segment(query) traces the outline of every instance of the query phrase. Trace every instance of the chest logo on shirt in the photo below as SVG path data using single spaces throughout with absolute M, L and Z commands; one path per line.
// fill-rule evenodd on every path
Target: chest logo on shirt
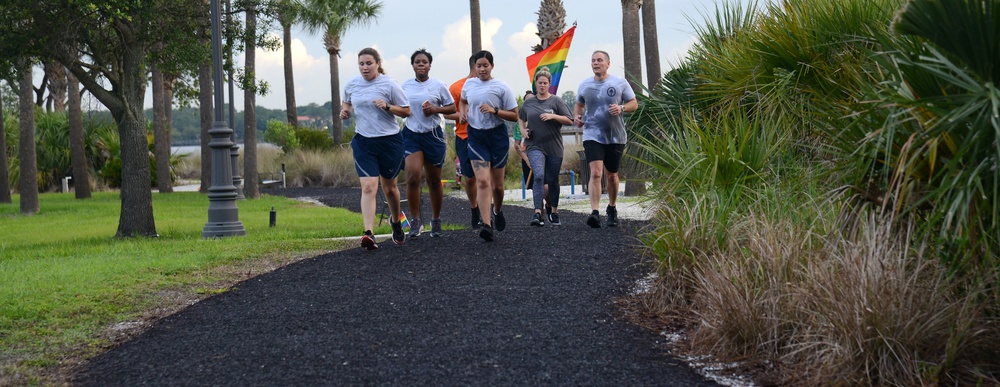
M 615 88 L 612 87 L 607 89 L 607 93 L 609 97 L 613 97 L 615 96 L 617 92 Z

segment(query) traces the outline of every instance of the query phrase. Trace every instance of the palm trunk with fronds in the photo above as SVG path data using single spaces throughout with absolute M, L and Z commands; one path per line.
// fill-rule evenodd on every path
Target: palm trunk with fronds
M 80 90 L 80 82 L 71 72 L 67 72 L 67 88 L 68 98 L 67 102 L 70 139 L 72 173 L 74 182 L 76 199 L 87 199 L 91 197 L 89 170 L 87 159 Z
M 343 123 L 339 116 L 341 101 L 339 91 L 339 67 L 340 39 L 339 35 L 332 35 L 328 33 L 324 37 L 324 43 L 329 56 L 329 62 L 331 78 L 331 98 L 332 120 L 332 136 L 335 144 L 340 144 L 343 139 Z
M 1 97 L 0 99 L 0 203 L 12 203 L 12 197 L 10 191 L 8 168 L 8 163 L 6 151 L 5 118 L 3 111 L 3 102 Z
M 538 35 L 540 39 L 540 44 L 532 48 L 535 53 L 539 52 L 550 46 L 555 40 L 565 32 L 566 27 L 565 20 L 566 14 L 565 9 L 561 0 L 542 0 L 538 13 L 537 23 Z
M 260 197 L 259 186 L 259 179 L 257 163 L 256 99 L 255 74 L 255 57 L 256 43 L 255 38 L 257 26 L 257 14 L 254 4 L 250 3 L 246 11 L 245 62 L 245 71 L 250 77 L 244 87 L 244 180 L 243 188 L 245 198 L 254 199 Z
M 36 106 L 33 102 L 32 67 L 29 61 L 23 60 L 21 68 L 21 76 L 19 82 L 19 112 L 20 126 L 19 151 L 20 171 L 19 176 L 20 210 L 21 214 L 33 214 L 39 212 L 39 198 L 37 164 L 35 138 L 35 119 L 34 110 Z

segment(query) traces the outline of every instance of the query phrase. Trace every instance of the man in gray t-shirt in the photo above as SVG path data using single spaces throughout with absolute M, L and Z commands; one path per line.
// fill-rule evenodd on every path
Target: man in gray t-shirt
M 635 111 L 638 105 L 634 92 L 626 79 L 607 73 L 610 63 L 609 55 L 603 51 L 596 51 L 592 54 L 591 65 L 595 77 L 585 79 L 579 87 L 574 108 L 574 123 L 579 127 L 583 127 L 583 144 L 590 171 L 588 190 L 592 211 L 587 220 L 589 227 L 600 228 L 600 217 L 598 209 L 601 195 L 601 182 L 605 168 L 607 171 L 607 187 L 609 202 L 607 209 L 607 226 L 616 227 L 618 223 L 617 219 L 616 202 L 619 184 L 618 171 L 627 139 L 624 123 L 623 113 Z

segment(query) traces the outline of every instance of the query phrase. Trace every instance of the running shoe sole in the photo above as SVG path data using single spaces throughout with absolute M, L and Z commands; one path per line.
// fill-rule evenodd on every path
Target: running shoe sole
M 361 244 L 365 249 L 370 251 L 377 250 L 378 246 L 375 241 L 372 237 L 367 235 L 363 235 L 361 239 Z

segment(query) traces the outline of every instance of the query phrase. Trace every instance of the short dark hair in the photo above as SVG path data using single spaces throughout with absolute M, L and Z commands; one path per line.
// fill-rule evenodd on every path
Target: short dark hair
M 418 55 L 425 55 L 427 58 L 429 63 L 433 63 L 433 59 L 432 55 L 423 48 L 421 48 L 414 52 L 411 56 L 411 65 L 414 64 L 415 60 Z
M 470 69 L 474 68 L 476 60 L 475 55 L 471 55 L 469 59 L 469 67 Z
M 483 50 L 474 54 L 472 58 L 473 58 L 472 62 L 475 63 L 479 59 L 483 58 L 487 59 L 490 65 L 494 65 L 494 59 L 492 53 L 488 51 L 484 50 Z

